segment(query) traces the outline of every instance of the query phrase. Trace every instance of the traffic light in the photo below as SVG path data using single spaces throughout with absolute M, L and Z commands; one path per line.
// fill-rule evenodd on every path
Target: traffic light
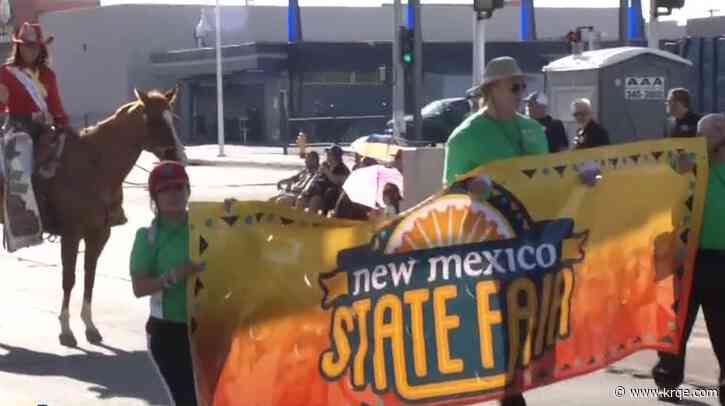
M 475 11 L 481 13 L 492 14 L 494 10 L 499 8 L 503 8 L 504 4 L 504 0 L 474 0 L 473 6 Z
M 664 15 L 670 15 L 673 9 L 683 8 L 686 0 L 655 0 L 655 8 L 657 16 Z M 660 11 L 660 9 L 666 9 L 666 12 Z
M 414 62 L 415 57 L 414 48 L 414 31 L 401 25 L 399 33 L 400 37 L 401 55 L 401 59 L 404 65 L 408 66 L 412 66 Z
M 565 37 L 566 37 L 567 42 L 570 44 L 576 43 L 580 41 L 580 35 L 576 32 L 572 30 L 567 33 Z

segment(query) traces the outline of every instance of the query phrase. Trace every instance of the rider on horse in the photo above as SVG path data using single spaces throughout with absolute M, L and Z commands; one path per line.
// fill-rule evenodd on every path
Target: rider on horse
M 2 133 L 24 132 L 30 135 L 36 151 L 39 144 L 48 141 L 43 137 L 53 137 L 63 133 L 74 134 L 69 125 L 69 119 L 62 105 L 55 73 L 49 66 L 48 45 L 54 40 L 52 36 L 45 38 L 40 25 L 25 22 L 12 39 L 13 49 L 7 63 L 0 68 L 0 103 L 5 104 L 8 117 Z M 112 209 L 110 221 L 113 225 L 125 223 L 125 216 L 118 200 Z

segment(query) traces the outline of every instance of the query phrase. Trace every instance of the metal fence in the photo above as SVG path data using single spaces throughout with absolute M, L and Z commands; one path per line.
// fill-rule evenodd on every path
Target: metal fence
M 104 120 L 109 117 L 114 113 L 112 112 L 101 113 L 99 112 L 95 112 L 93 113 L 87 113 L 71 115 L 69 117 L 71 126 L 76 129 L 80 129 L 95 125 L 99 122 Z
M 384 131 L 389 117 L 381 115 L 370 115 L 366 116 L 315 117 L 303 117 L 289 118 L 288 123 L 288 133 L 287 140 L 293 142 L 296 138 L 299 132 L 304 132 L 307 136 L 308 143 L 335 143 L 339 144 L 351 142 L 358 138 L 372 133 Z

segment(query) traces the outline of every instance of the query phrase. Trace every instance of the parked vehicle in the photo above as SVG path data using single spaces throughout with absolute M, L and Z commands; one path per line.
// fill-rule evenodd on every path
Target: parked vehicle
M 406 129 L 406 139 L 413 142 L 438 143 L 445 143 L 453 130 L 471 113 L 471 103 L 468 98 L 447 98 L 433 101 L 421 109 L 422 123 L 422 136 L 420 140 L 416 140 L 413 135 L 414 131 L 413 115 L 405 115 Z M 392 129 L 393 125 L 392 119 L 387 122 L 388 129 Z

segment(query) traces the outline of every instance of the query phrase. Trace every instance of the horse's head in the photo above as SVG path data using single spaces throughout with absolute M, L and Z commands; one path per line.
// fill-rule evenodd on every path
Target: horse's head
M 172 109 L 176 99 L 178 88 L 173 89 L 165 92 L 154 91 L 144 92 L 134 89 L 135 94 L 143 109 L 143 116 L 146 126 L 145 140 L 143 146 L 144 149 L 152 153 L 160 160 L 172 160 L 186 163 L 186 158 L 183 145 L 179 139 L 174 124 L 174 116 Z

